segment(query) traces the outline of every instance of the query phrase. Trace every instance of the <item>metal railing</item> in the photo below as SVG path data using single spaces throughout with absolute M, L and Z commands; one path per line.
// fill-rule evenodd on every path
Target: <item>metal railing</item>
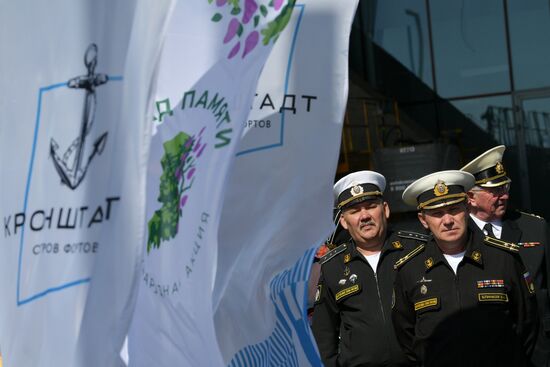
M 486 121 L 487 125 L 487 133 L 494 137 L 498 141 L 506 145 L 517 145 L 516 131 L 517 129 L 514 117 L 514 110 L 510 107 L 488 106 L 485 112 L 480 118 Z M 539 111 L 528 111 L 522 110 L 523 127 L 525 136 L 526 145 L 544 148 L 550 148 L 550 113 Z
M 395 100 L 380 99 L 372 98 L 349 98 L 344 120 L 342 135 L 342 142 L 338 170 L 337 174 L 342 175 L 354 170 L 363 169 L 368 169 L 372 167 L 372 155 L 374 150 L 391 145 L 393 141 L 397 140 L 401 137 L 400 118 L 399 106 Z

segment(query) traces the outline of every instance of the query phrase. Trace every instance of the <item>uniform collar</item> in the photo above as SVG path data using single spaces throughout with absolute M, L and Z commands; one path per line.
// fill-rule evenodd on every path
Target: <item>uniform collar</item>
M 502 230 L 503 223 L 502 220 L 496 220 L 489 222 L 484 221 L 476 217 L 472 214 L 470 214 L 470 216 L 473 221 L 479 227 L 477 228 L 483 229 L 485 225 L 485 224 L 489 223 L 495 227 L 500 230 Z
M 483 242 L 479 231 L 473 231 L 468 227 L 468 237 L 465 249 L 464 258 L 468 261 L 479 266 L 483 266 L 483 250 L 480 246 Z M 445 264 L 444 256 L 443 254 L 437 245 L 433 236 L 428 243 L 425 253 L 424 265 L 426 273 L 440 264 Z
M 380 253 L 381 257 L 386 253 L 392 251 L 399 250 L 403 250 L 403 244 L 400 242 L 398 237 L 392 232 L 388 229 L 385 240 Z M 364 259 L 364 256 L 357 250 L 357 246 L 354 240 L 350 239 L 349 243 L 350 245 L 348 251 L 344 253 L 344 262 L 348 262 L 355 258 L 359 258 Z M 347 254 L 350 256 L 346 257 L 346 255 Z

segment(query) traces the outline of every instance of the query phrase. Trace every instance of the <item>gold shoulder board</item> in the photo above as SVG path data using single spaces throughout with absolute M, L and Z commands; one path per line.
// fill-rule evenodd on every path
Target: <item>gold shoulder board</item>
M 394 265 L 394 269 L 396 270 L 403 265 L 412 258 L 424 250 L 425 246 L 424 244 L 421 244 L 413 250 L 403 257 L 398 260 Z
M 410 231 L 398 231 L 397 233 L 398 237 L 405 238 L 427 242 L 429 239 L 429 235 L 419 233 Z
M 512 253 L 519 253 L 520 246 L 514 243 L 510 243 L 493 237 L 487 236 L 484 239 L 484 243 L 488 245 L 502 249 Z
M 538 215 L 534 214 L 521 211 L 518 210 L 519 213 L 533 217 L 540 219 L 544 219 L 544 218 Z

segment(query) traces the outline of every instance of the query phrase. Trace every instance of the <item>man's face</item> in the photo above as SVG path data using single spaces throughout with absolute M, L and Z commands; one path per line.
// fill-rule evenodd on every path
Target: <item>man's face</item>
M 340 223 L 344 229 L 348 230 L 353 239 L 357 244 L 376 245 L 380 245 L 385 239 L 387 224 L 390 212 L 388 204 L 381 200 L 369 200 L 351 206 L 345 209 L 340 218 Z
M 502 219 L 505 213 L 509 196 L 509 184 L 504 185 L 492 188 L 484 188 L 476 187 L 468 193 L 468 202 L 472 209 L 473 214 L 480 219 L 487 221 L 491 221 L 499 219 Z
M 468 213 L 465 202 L 455 204 L 446 206 L 439 208 L 424 210 L 418 213 L 418 217 L 421 223 L 425 228 L 430 230 L 435 238 L 438 244 L 449 244 L 460 243 L 461 240 L 465 238 L 467 230 L 467 217 Z

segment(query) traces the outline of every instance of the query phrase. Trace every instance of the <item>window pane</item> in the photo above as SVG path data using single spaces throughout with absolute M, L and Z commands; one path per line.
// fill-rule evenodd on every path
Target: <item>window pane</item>
M 428 103 L 422 103 L 400 104 L 400 114 L 402 114 L 405 122 L 401 124 L 403 141 L 403 145 L 411 145 L 432 142 L 437 139 L 439 132 L 437 117 L 436 104 L 432 102 Z
M 471 99 L 451 102 L 452 106 L 461 112 L 468 121 L 460 127 L 461 133 L 460 143 L 463 153 L 464 165 L 468 162 L 490 148 L 502 144 L 506 145 L 506 151 L 504 155 L 504 163 L 508 176 L 512 179 L 511 194 L 511 204 L 515 207 L 521 207 L 522 194 L 520 180 L 520 166 L 516 132 L 514 128 L 514 118 L 512 104 L 512 98 L 508 96 Z M 447 123 L 441 129 L 457 128 L 456 124 L 451 125 Z
M 486 0 L 482 1 L 472 0 L 432 0 L 430 2 L 437 91 L 440 96 L 447 98 L 453 97 L 502 92 L 510 91 L 509 72 L 507 57 L 503 7 L 503 0 Z
M 531 99 L 523 101 L 522 107 L 523 111 L 524 126 L 526 145 L 529 147 L 550 149 L 550 97 Z
M 465 145 L 475 149 L 475 146 L 488 144 L 490 148 L 495 145 L 502 144 L 509 146 L 516 145 L 516 135 L 514 125 L 514 118 L 513 114 L 512 101 L 510 96 L 469 99 L 449 102 L 456 108 L 467 118 L 467 122 L 461 126 L 451 126 L 447 123 L 442 129 L 449 128 L 459 128 L 464 132 L 461 134 L 468 134 L 469 138 L 464 140 Z
M 521 107 L 523 113 L 526 147 L 529 182 L 530 200 L 531 207 L 525 209 L 529 209 L 537 214 L 545 216 L 547 219 L 550 214 L 550 196 L 547 195 L 548 189 L 548 183 L 550 179 L 550 97 L 535 98 L 523 100 Z
M 364 57 L 364 52 L 363 48 L 366 47 L 362 43 L 361 27 L 359 17 L 359 10 L 355 16 L 352 24 L 352 28 L 350 34 L 349 59 L 350 68 L 358 75 L 365 79 L 368 77 L 365 72 L 366 68 Z
M 550 85 L 550 74 L 548 71 L 550 68 L 550 5 L 548 0 L 511 0 L 509 3 L 509 13 L 510 35 L 515 86 L 516 89 L 525 89 L 536 88 Z
M 374 40 L 376 44 L 382 48 L 397 60 L 425 84 L 433 88 L 429 47 L 429 41 L 426 11 L 425 0 L 394 0 L 390 1 L 378 1 L 375 19 Z

